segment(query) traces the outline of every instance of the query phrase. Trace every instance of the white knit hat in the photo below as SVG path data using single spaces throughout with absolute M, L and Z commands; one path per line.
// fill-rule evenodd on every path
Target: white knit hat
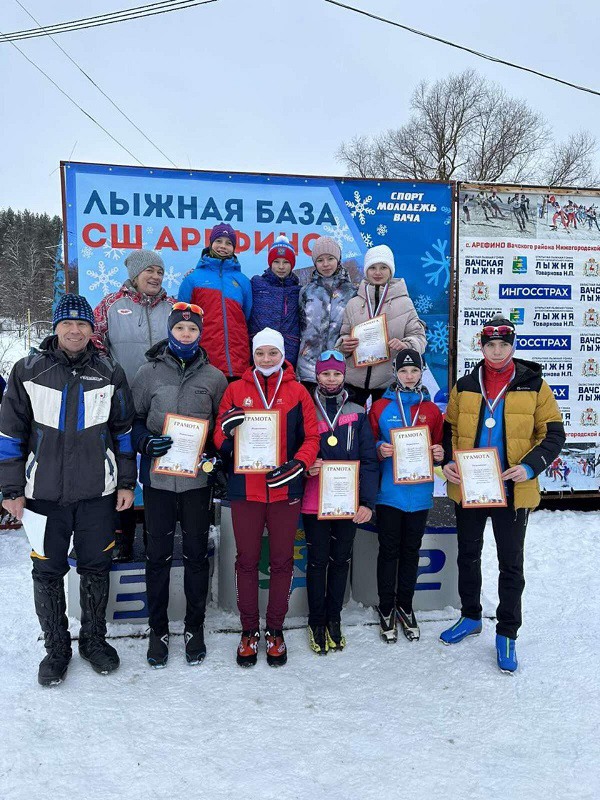
M 285 353 L 284 340 L 282 334 L 275 330 L 268 327 L 266 327 L 254 336 L 252 342 L 252 352 L 254 353 L 259 347 L 270 346 L 276 347 L 285 358 Z
M 393 253 L 389 246 L 382 244 L 371 248 L 366 252 L 364 260 L 364 273 L 366 277 L 367 269 L 377 263 L 382 263 L 388 266 L 391 272 L 391 277 L 393 278 L 395 274 L 395 263 Z

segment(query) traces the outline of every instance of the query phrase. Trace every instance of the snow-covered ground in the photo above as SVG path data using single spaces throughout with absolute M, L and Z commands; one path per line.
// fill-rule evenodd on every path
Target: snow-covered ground
M 450 609 L 425 615 L 420 643 L 381 644 L 372 611 L 354 606 L 346 614 L 347 650 L 319 659 L 308 648 L 305 628 L 288 632 L 289 665 L 276 671 L 267 667 L 262 651 L 258 667 L 244 671 L 235 665 L 236 634 L 207 633 L 208 656 L 203 666 L 189 667 L 184 663 L 182 637 L 172 637 L 171 660 L 165 671 L 146 667 L 144 639 L 116 639 L 123 665 L 115 675 L 101 678 L 75 654 L 64 685 L 44 690 L 36 682 L 37 665 L 43 654 L 32 598 L 27 544 L 21 531 L 0 533 L 0 584 L 4 589 L 0 620 L 0 796 L 1 800 L 150 799 L 211 798 L 364 800 L 430 798 L 464 800 L 585 800 L 599 797 L 598 744 L 598 543 L 600 513 L 541 512 L 531 515 L 526 556 L 525 624 L 518 641 L 519 671 L 513 677 L 498 672 L 495 662 L 493 620 L 485 620 L 483 636 L 446 648 L 436 638 L 456 614 Z M 484 613 L 491 617 L 495 606 L 495 559 L 489 530 L 484 553 Z M 226 628 L 233 618 L 213 608 L 208 615 L 208 629 Z

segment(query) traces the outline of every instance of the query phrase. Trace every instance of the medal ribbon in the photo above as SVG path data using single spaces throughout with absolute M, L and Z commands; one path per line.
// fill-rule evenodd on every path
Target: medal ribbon
M 419 412 L 421 405 L 423 401 L 423 394 L 421 390 L 420 394 L 420 398 L 418 407 L 413 420 L 409 424 L 407 420 L 401 399 L 401 393 L 396 389 L 396 396 L 402 418 L 404 427 L 410 427 L 415 426 L 418 420 Z
M 374 313 L 373 310 L 372 303 L 369 294 L 368 287 L 365 288 L 365 292 L 367 305 L 368 309 L 369 319 L 373 319 L 374 317 L 379 315 L 382 306 L 385 301 L 389 288 L 389 283 L 387 283 L 384 288 L 381 294 L 379 302 Z
M 268 403 L 259 381 L 256 374 L 256 368 L 253 372 L 253 377 L 256 388 L 260 396 L 264 406 L 265 410 L 271 410 L 273 404 L 275 400 L 283 379 L 283 369 L 280 370 L 278 381 L 270 403 Z
M 493 418 L 495 408 L 506 392 L 515 375 L 515 370 L 513 369 L 511 376 L 509 380 L 499 393 L 497 397 L 492 401 L 489 400 L 485 389 L 483 375 L 483 365 L 479 371 L 479 381 L 482 395 L 492 418 Z
M 331 433 L 335 433 L 335 427 L 343 409 L 343 407 L 349 396 L 347 391 L 343 390 L 341 394 L 341 401 L 340 407 L 335 416 L 333 422 L 330 421 L 325 409 L 322 404 L 318 390 L 316 388 L 314 394 L 315 401 L 323 417 L 330 429 Z

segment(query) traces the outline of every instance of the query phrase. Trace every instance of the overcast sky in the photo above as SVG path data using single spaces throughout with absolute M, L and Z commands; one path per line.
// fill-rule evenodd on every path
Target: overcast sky
M 600 132 L 600 98 L 491 63 L 318 0 L 223 0 L 206 6 L 58 36 L 58 41 L 179 167 L 337 175 L 344 172 L 333 156 L 341 140 L 357 134 L 372 134 L 403 123 L 408 116 L 410 96 L 419 79 L 433 80 L 472 67 L 546 115 L 559 139 L 580 128 Z M 575 4 L 546 0 L 485 3 L 475 0 L 451 3 L 440 0 L 406 3 L 395 0 L 346 0 L 347 3 L 480 50 L 599 90 L 597 35 L 600 12 L 599 0 L 580 0 Z M 72 105 L 9 44 L 0 44 L 0 207 L 61 213 L 59 167 L 60 159 L 125 164 L 137 163 Z M 169 166 L 165 159 L 91 86 L 50 40 L 39 38 L 18 45 L 147 166 Z M 141 5 L 140 0 L 20 0 L 44 25 Z M 14 0 L 1 0 L 0 29 L 3 33 L 35 26 Z

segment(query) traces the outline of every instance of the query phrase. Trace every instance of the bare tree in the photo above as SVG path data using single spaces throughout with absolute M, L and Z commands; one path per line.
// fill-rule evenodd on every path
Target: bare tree
M 557 149 L 553 157 L 548 152 L 551 131 L 542 115 L 534 111 L 523 101 L 511 97 L 499 86 L 486 80 L 472 69 L 429 84 L 421 81 L 411 99 L 412 115 L 405 124 L 370 138 L 359 136 L 341 145 L 336 154 L 350 176 L 413 179 L 462 180 L 520 182 L 539 180 L 544 173 L 544 164 L 553 163 L 568 168 L 561 171 L 561 176 L 579 182 L 589 177 L 596 140 L 585 132 Z
M 596 185 L 600 177 L 595 169 L 594 160 L 598 147 L 596 139 L 590 132 L 581 130 L 573 134 L 564 142 L 554 143 L 545 160 L 542 173 L 543 183 L 549 186 L 591 186 Z

